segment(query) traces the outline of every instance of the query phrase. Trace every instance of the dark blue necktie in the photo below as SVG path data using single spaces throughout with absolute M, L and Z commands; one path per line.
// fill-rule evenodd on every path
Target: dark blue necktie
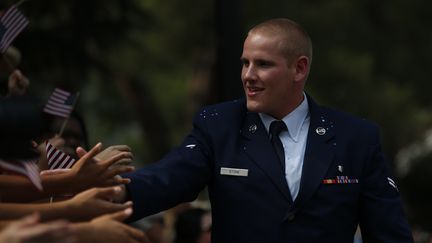
M 280 132 L 286 130 L 287 130 L 287 128 L 284 122 L 280 120 L 276 120 L 271 123 L 269 130 L 270 134 L 270 139 L 278 157 L 280 162 L 283 169 L 284 172 L 285 170 L 285 158 L 283 145 L 279 137 Z

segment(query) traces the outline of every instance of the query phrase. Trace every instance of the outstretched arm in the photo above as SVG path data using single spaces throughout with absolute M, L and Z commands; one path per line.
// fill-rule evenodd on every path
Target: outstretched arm
M 142 231 L 133 228 L 125 224 L 121 223 L 123 221 L 132 214 L 132 208 L 128 208 L 124 210 L 119 212 L 101 216 L 92 220 L 92 221 L 85 223 L 74 224 L 73 227 L 79 242 L 87 243 L 94 242 L 117 243 L 117 242 L 134 243 L 151 243 L 146 236 Z
M 2 219 L 15 219 L 35 212 L 39 213 L 42 221 L 58 219 L 67 219 L 71 221 L 84 221 L 93 219 L 95 217 L 108 213 L 120 211 L 132 206 L 132 202 L 127 202 L 122 204 L 112 203 L 113 198 L 120 192 L 119 187 L 111 187 L 107 188 L 94 188 L 78 194 L 71 199 L 59 202 L 49 203 L 29 204 L 7 203 L 0 203 L 0 215 L 2 215 Z
M 72 228 L 68 222 L 64 220 L 53 221 L 48 223 L 39 223 L 39 214 L 32 214 L 19 220 L 14 221 L 8 224 L 0 233 L 0 243 L 8 243 L 12 242 L 16 243 L 20 243 L 57 242 L 75 242 L 75 238 L 73 234 Z
M 0 175 L 0 192 L 3 201 L 10 202 L 20 202 L 40 199 L 49 197 L 53 195 L 69 193 L 76 193 L 94 187 L 105 187 L 129 183 L 130 180 L 116 176 L 123 173 L 134 171 L 134 167 L 127 165 L 111 166 L 120 161 L 127 161 L 132 158 L 132 154 L 128 151 L 123 151 L 117 150 L 117 153 L 111 153 L 110 156 L 105 155 L 100 158 L 97 157 L 101 150 L 103 144 L 99 143 L 88 152 L 81 148 L 77 149 L 81 157 L 69 171 L 63 171 L 63 173 L 43 173 L 41 176 L 44 191 L 38 191 L 30 182 L 27 178 L 11 175 Z M 25 191 L 27 193 L 17 193 Z

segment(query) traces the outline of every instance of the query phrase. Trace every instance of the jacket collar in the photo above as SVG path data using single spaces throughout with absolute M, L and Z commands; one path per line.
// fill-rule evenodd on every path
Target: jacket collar
M 333 141 L 335 136 L 335 124 L 327 110 L 321 107 L 307 94 L 309 106 L 310 118 L 310 125 L 308 134 L 303 166 L 299 193 L 294 203 L 293 209 L 299 209 L 306 201 L 310 199 L 321 183 L 333 159 L 336 145 Z M 264 171 L 275 185 L 288 201 L 292 202 L 291 196 L 286 182 L 284 172 L 279 163 L 269 163 L 269 161 L 277 161 L 277 158 L 269 139 L 268 134 L 258 114 L 254 112 L 247 112 L 240 134 L 245 138 L 244 150 L 254 163 Z

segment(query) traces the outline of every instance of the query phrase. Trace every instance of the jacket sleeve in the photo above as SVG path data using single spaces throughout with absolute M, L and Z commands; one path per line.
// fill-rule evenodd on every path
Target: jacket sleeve
M 401 201 L 395 180 L 391 175 L 390 170 L 383 154 L 381 147 L 378 128 L 374 126 L 371 132 L 373 138 L 369 146 L 370 154 L 364 167 L 363 173 L 362 192 L 360 200 L 360 224 L 363 242 L 369 243 L 384 242 L 394 243 L 401 242 L 413 242 L 411 231 L 404 214 Z
M 205 133 L 206 129 L 205 120 L 198 116 L 194 120 L 192 132 L 186 137 L 181 145 L 167 154 L 164 158 L 157 162 L 129 174 L 124 175 L 132 181 L 126 187 L 129 199 L 133 201 L 133 206 L 134 214 L 130 220 L 130 222 L 172 207 L 180 203 L 194 200 L 209 182 L 211 173 L 211 159 L 210 141 Z

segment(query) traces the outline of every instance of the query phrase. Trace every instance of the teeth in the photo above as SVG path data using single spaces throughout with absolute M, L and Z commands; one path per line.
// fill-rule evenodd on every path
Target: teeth
M 263 90 L 261 88 L 251 87 L 249 87 L 250 90 L 256 92 L 254 91 L 258 91 Z

